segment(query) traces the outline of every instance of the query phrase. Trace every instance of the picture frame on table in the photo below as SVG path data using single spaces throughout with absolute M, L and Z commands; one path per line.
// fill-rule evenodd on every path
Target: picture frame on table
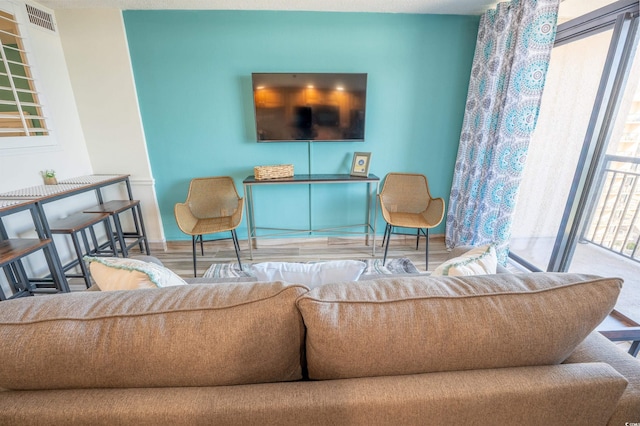
M 350 175 L 358 177 L 368 177 L 370 164 L 371 152 L 355 152 L 353 157 Z

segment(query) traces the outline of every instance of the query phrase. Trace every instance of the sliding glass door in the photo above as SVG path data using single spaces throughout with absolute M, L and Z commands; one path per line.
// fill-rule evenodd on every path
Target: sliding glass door
M 640 92 L 637 96 L 640 62 L 635 60 L 638 37 L 638 2 L 625 0 L 613 3 L 574 18 L 577 7 L 604 6 L 596 2 L 567 0 L 560 5 L 560 17 L 567 20 L 559 24 L 557 41 L 553 51 L 537 128 L 531 144 L 517 206 L 511 242 L 511 258 L 532 270 L 567 271 L 625 277 L 625 286 L 617 310 L 635 321 L 640 321 L 640 250 L 638 246 L 640 235 L 640 183 L 636 183 L 640 166 Z
M 636 48 L 626 83 L 616 98 L 617 108 L 615 116 L 611 120 L 611 127 L 605 149 L 598 162 L 582 219 L 577 225 L 577 243 L 565 269 L 571 272 L 586 272 L 601 275 L 614 275 L 624 278 L 625 284 L 616 309 L 636 322 L 640 322 L 640 251 L 638 247 L 640 240 L 640 96 L 639 88 L 640 72 L 640 57 Z

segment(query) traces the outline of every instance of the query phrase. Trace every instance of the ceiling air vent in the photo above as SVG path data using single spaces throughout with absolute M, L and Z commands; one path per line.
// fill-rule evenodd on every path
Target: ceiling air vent
M 53 16 L 49 13 L 28 4 L 26 4 L 26 8 L 28 15 L 29 21 L 33 24 L 42 28 L 44 28 L 54 32 L 56 31 L 53 19 Z

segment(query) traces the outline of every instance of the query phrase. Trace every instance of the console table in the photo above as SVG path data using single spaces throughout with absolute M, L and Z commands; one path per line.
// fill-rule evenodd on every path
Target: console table
M 366 236 L 366 244 L 369 244 L 369 237 L 372 237 L 372 255 L 375 256 L 375 245 L 377 204 L 375 198 L 378 192 L 380 178 L 371 173 L 366 177 L 356 177 L 345 174 L 299 174 L 292 177 L 263 180 L 257 180 L 254 175 L 250 175 L 243 181 L 244 191 L 246 199 L 245 205 L 246 211 L 248 240 L 249 244 L 250 258 L 254 259 L 252 250 L 255 242 L 257 249 L 257 229 L 263 229 L 277 231 L 285 231 L 260 236 L 267 237 L 296 233 L 327 232 L 336 231 L 348 234 L 358 233 Z M 348 225 L 337 227 L 317 229 L 263 228 L 257 227 L 255 219 L 253 193 L 253 187 L 273 185 L 299 185 L 302 184 L 306 185 L 329 184 L 366 184 L 367 197 L 366 208 L 366 223 Z M 363 227 L 364 232 L 352 232 L 338 231 L 341 229 L 350 228 Z M 373 217 L 371 213 L 372 203 L 374 210 Z

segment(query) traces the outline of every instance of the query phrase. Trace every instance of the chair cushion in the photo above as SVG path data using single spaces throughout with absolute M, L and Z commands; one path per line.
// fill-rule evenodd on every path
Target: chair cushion
M 165 287 L 180 285 L 186 285 L 186 282 L 176 274 L 167 268 L 154 262 L 148 262 L 136 259 L 127 258 L 105 257 L 93 257 L 85 256 L 84 260 L 90 262 L 89 268 L 93 279 L 98 287 L 103 291 L 126 290 L 146 288 Z
M 361 261 L 349 260 L 343 260 L 339 261 L 335 261 L 304 263 L 272 262 L 266 262 L 253 265 L 253 270 L 258 281 L 268 281 L 281 280 L 292 283 L 303 284 L 311 288 L 324 284 L 329 283 L 345 281 L 357 281 L 360 276 L 366 267 L 366 263 Z
M 473 249 L 460 256 L 448 260 L 437 267 L 432 273 L 433 276 L 464 276 L 490 274 L 495 274 L 497 270 L 497 257 L 494 245 L 484 245 Z
M 573 350 L 613 309 L 622 284 L 622 279 L 573 274 L 532 273 L 465 277 L 426 277 L 387 279 L 364 282 L 328 284 L 314 289 L 299 298 L 297 302 L 307 328 L 306 351 L 309 377 L 313 379 L 328 379 L 422 373 L 430 372 L 555 364 L 561 363 Z
M 304 286 L 282 284 L 278 282 L 181 286 L 113 292 L 86 292 L 25 298 L 3 302 L 0 311 L 0 360 L 0 387 L 8 389 L 131 388 L 228 385 L 296 380 L 302 377 L 300 350 L 303 344 L 304 327 L 295 303 L 296 298 L 308 290 Z

